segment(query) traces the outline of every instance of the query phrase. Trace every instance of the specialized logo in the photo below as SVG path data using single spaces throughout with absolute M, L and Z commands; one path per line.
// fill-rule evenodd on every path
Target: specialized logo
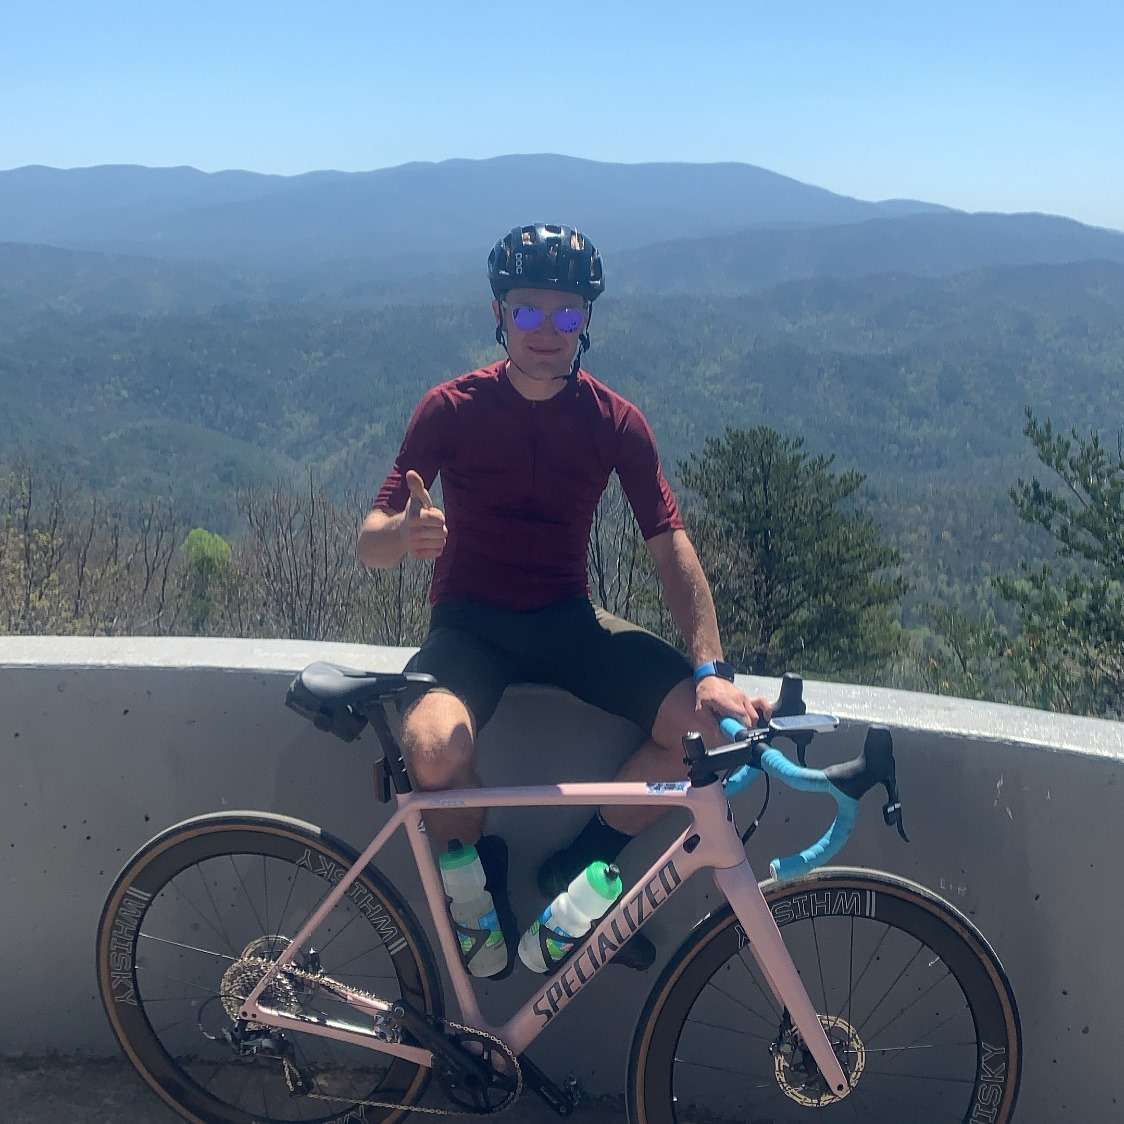
M 672 895 L 683 881 L 672 860 L 668 860 L 650 880 L 639 887 L 607 916 L 545 991 L 534 999 L 532 1008 L 542 1019 L 545 1026 L 619 950 L 651 915 Z
M 124 894 L 113 924 L 109 942 L 110 986 L 115 1003 L 138 1006 L 135 988 L 135 956 L 136 934 L 151 895 L 131 887 Z
M 523 272 L 523 255 L 520 251 L 514 255 L 515 259 L 515 267 L 514 271 L 516 275 L 521 275 Z
M 395 955 L 407 947 L 408 942 L 391 920 L 383 904 L 357 880 L 349 888 L 345 895 L 373 927 L 390 955 Z M 346 872 L 344 867 L 329 860 L 319 852 L 313 853 L 307 848 L 295 865 L 308 871 L 334 885 L 339 882 Z

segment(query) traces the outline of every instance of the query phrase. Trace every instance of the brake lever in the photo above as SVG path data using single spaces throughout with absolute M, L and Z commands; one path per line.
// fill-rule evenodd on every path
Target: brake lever
M 895 779 L 891 778 L 883 783 L 887 794 L 887 802 L 882 809 L 885 825 L 896 827 L 899 835 L 907 843 L 911 842 L 904 828 L 902 806 Z

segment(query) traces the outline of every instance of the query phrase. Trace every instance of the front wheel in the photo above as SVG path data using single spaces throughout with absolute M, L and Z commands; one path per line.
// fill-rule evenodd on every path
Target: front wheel
M 770 992 L 741 926 L 728 905 L 701 922 L 667 966 L 648 999 L 634 1036 L 629 1063 L 628 1098 L 631 1124 L 806 1124 L 825 1111 L 832 1121 L 895 1124 L 905 1121 L 1005 1124 L 1012 1118 L 1021 1072 L 1021 1031 L 1013 993 L 999 960 L 975 926 L 955 908 L 917 884 L 872 871 L 834 867 L 793 883 L 767 883 L 761 888 L 852 1088 L 839 1100 L 827 1093 L 816 1067 Z
M 416 1104 L 426 1085 L 429 1070 L 383 1052 L 307 1033 L 279 1032 L 237 1019 L 240 1002 L 358 856 L 350 847 L 306 822 L 253 812 L 200 816 L 169 829 L 146 844 L 126 865 L 109 893 L 97 934 L 97 970 L 100 992 L 111 1026 L 127 1058 L 152 1089 L 184 1119 L 202 1124 L 287 1124 L 291 1122 L 396 1121 L 405 1118 L 398 1109 L 364 1104 Z M 294 961 L 300 973 L 280 973 L 263 994 L 265 1004 L 291 1014 L 397 1041 L 398 1029 L 357 1012 L 314 981 L 320 975 L 389 1000 L 406 998 L 416 1010 L 442 1015 L 441 984 L 424 934 L 405 902 L 375 869 L 368 866 L 324 920 L 311 943 Z M 306 1085 L 299 1096 L 289 1090 L 294 1072 Z

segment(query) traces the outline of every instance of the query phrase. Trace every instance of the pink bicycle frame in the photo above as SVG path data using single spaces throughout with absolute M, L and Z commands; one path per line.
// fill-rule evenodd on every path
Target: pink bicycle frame
M 752 952 L 777 1003 L 787 1011 L 830 1087 L 842 1094 L 848 1083 L 751 869 L 720 783 L 695 788 L 687 781 L 656 783 L 585 783 L 397 794 L 397 809 L 350 869 L 345 873 L 248 996 L 239 1016 L 273 1027 L 328 1037 L 432 1066 L 431 1050 L 388 1041 L 373 1033 L 332 1021 L 313 1021 L 259 1006 L 259 1001 L 271 978 L 297 956 L 358 876 L 400 826 L 406 830 L 464 1023 L 496 1034 L 519 1056 L 616 953 L 620 946 L 698 870 L 712 867 L 716 883 L 740 922 Z M 445 906 L 446 896 L 419 813 L 446 808 L 551 806 L 555 805 L 644 805 L 687 808 L 692 823 L 623 897 L 539 990 L 503 1026 L 491 1026 L 482 1015 Z M 388 1016 L 395 1003 L 344 989 L 340 994 L 347 1004 L 370 1014 Z

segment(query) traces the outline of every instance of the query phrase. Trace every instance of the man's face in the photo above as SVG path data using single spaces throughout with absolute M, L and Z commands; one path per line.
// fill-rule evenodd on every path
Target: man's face
M 498 323 L 502 323 L 507 334 L 508 348 L 512 360 L 521 371 L 535 379 L 550 380 L 568 375 L 578 345 L 580 332 L 588 325 L 589 313 L 585 300 L 579 294 L 527 288 L 509 290 L 503 302 L 493 301 L 493 310 Z M 564 309 L 573 309 L 581 312 L 579 327 L 573 332 L 562 332 L 554 322 L 553 314 Z M 528 307 L 538 309 L 545 313 L 540 324 L 532 330 L 521 329 L 518 324 L 516 309 Z

